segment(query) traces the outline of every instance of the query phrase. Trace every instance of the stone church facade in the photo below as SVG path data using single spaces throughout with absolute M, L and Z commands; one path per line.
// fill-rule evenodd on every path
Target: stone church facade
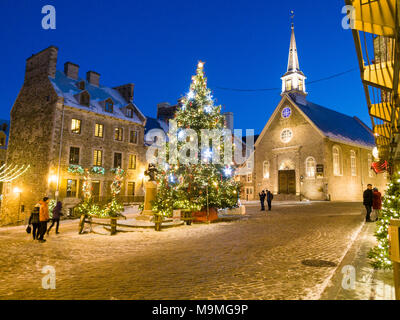
M 0 220 L 1 225 L 23 220 L 38 201 L 45 196 L 62 200 L 65 208 L 72 207 L 79 203 L 82 196 L 83 175 L 69 172 L 68 168 L 72 165 L 90 169 L 96 167 L 106 169 L 106 174 L 92 175 L 93 195 L 98 198 L 111 196 L 110 185 L 113 179 L 110 169 L 120 167 L 126 172 L 121 196 L 129 197 L 143 195 L 143 174 L 147 165 L 145 157 L 144 132 L 146 118 L 133 102 L 134 84 L 129 84 L 112 88 L 104 86 L 100 83 L 100 75 L 92 71 L 87 72 L 86 79 L 79 77 L 79 66 L 70 62 L 65 63 L 63 71 L 57 70 L 58 49 L 52 46 L 27 59 L 24 83 L 11 110 L 11 124 L 7 155 L 7 162 L 16 165 L 31 165 L 27 173 L 14 181 L 5 184 Z M 17 194 L 14 190 L 21 190 Z
M 274 199 L 279 200 L 305 200 L 360 201 L 364 190 L 369 182 L 383 191 L 386 185 L 386 175 L 382 174 L 376 175 L 370 167 L 374 160 L 373 151 L 375 144 L 375 139 L 371 130 L 360 120 L 307 101 L 304 75 L 300 70 L 293 26 L 292 32 L 287 73 L 282 78 L 282 98 L 280 102 L 255 143 L 255 151 L 248 163 L 248 173 L 241 180 L 244 184 L 242 199 L 254 200 L 258 199 L 258 193 L 266 189 L 270 190 L 276 195 Z

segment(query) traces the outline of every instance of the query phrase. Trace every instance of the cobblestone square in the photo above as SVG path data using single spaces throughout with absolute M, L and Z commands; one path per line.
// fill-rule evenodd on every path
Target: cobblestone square
M 53 232 L 44 244 L 33 242 L 22 226 L 0 229 L 0 299 L 209 299 L 318 299 L 341 261 L 363 224 L 362 205 L 358 203 L 309 202 L 305 203 L 283 203 L 275 205 L 272 212 L 260 212 L 257 205 L 247 205 L 247 216 L 239 221 L 176 227 L 159 232 L 144 229 L 125 233 L 119 233 L 115 236 L 92 234 L 77 235 L 78 221 L 65 222 L 60 225 L 61 234 L 56 236 Z M 56 290 L 46 290 L 42 289 L 42 268 L 48 264 L 56 269 Z M 318 267 L 303 264 L 304 260 L 323 260 L 332 263 L 328 266 Z

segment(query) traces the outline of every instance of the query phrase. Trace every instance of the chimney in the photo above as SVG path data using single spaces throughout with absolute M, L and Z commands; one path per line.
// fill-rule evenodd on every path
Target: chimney
M 231 112 L 227 112 L 223 114 L 225 118 L 225 127 L 233 132 L 234 128 L 234 114 Z
M 157 104 L 157 119 L 162 120 L 168 122 L 168 120 L 173 119 L 176 111 L 177 110 L 177 106 L 171 106 L 168 102 L 165 102 Z
M 134 93 L 134 84 L 130 83 L 130 84 L 123 85 L 113 88 L 114 89 L 118 91 L 124 99 L 128 102 L 133 101 Z
M 86 78 L 89 83 L 95 86 L 99 86 L 100 74 L 96 72 L 92 71 L 88 71 L 87 73 L 87 77 Z
M 54 46 L 51 46 L 43 50 L 38 53 L 33 55 L 29 58 L 26 61 L 25 82 L 34 81 L 40 80 L 47 77 L 55 78 L 57 61 L 58 53 L 58 48 Z
M 77 80 L 79 76 L 79 65 L 75 64 L 71 62 L 66 62 L 64 65 L 64 72 L 66 76 L 72 79 Z

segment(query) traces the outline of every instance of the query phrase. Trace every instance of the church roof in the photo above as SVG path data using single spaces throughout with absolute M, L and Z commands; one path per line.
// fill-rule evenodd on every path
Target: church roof
M 373 148 L 376 146 L 373 133 L 358 117 L 352 117 L 305 100 L 296 101 L 296 104 L 299 108 L 319 129 L 325 136 L 331 139 L 343 141 L 341 142 L 345 143 L 355 144 Z

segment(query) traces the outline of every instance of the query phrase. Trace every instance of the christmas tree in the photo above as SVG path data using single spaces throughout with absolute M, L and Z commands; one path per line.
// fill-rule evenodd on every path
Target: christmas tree
M 207 80 L 204 74 L 204 62 L 199 62 L 196 75 L 192 77 L 192 81 L 189 93 L 180 100 L 180 106 L 176 112 L 174 122 L 170 122 L 169 140 L 164 153 L 160 152 L 163 156 L 163 160 L 158 159 L 156 179 L 158 186 L 157 196 L 153 204 L 153 211 L 158 214 L 170 217 L 174 209 L 188 209 L 194 212 L 211 208 L 231 208 L 237 206 L 240 188 L 240 184 L 234 180 L 235 165 L 232 161 L 232 154 L 234 146 L 231 132 L 225 129 L 224 117 L 221 113 L 221 106 L 215 106 L 211 92 L 207 87 Z M 212 132 L 212 136 L 202 137 L 205 131 Z M 173 161 L 174 155 L 178 161 Z
M 378 241 L 378 245 L 369 251 L 368 257 L 372 260 L 372 266 L 377 269 L 392 269 L 392 263 L 389 257 L 389 248 L 388 229 L 391 219 L 399 219 L 400 205 L 400 171 L 398 174 L 394 176 L 389 184 L 383 199 L 381 214 L 380 218 L 377 223 L 377 230 L 375 234 Z

